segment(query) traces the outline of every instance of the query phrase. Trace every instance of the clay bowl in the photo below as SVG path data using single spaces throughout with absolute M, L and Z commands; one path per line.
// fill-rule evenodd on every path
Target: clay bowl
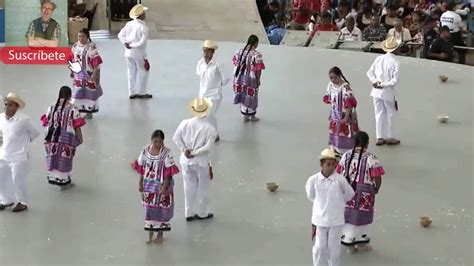
M 445 82 L 448 80 L 448 77 L 443 75 L 439 75 L 439 80 L 444 83 Z
M 445 115 L 438 115 L 437 118 L 440 123 L 447 123 L 447 122 L 449 118 L 449 116 Z
M 426 216 L 422 216 L 421 218 L 420 216 L 420 225 L 425 228 L 429 227 L 432 223 L 432 219 Z
M 267 189 L 271 192 L 275 192 L 278 188 L 280 186 L 276 183 L 274 182 L 270 182 L 266 184 Z

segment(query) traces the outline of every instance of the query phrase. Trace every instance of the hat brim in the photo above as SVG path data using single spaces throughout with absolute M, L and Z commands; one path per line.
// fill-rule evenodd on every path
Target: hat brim
M 331 159 L 338 160 L 337 156 L 334 157 L 330 156 L 319 156 L 319 158 L 318 156 L 319 160 L 327 159 Z
M 385 41 L 383 41 L 380 46 L 380 47 L 383 51 L 391 53 L 392 52 L 396 50 L 400 47 L 400 46 L 399 42 L 396 47 L 392 48 L 386 48 L 385 45 Z
M 17 97 L 5 97 L 5 101 L 10 101 L 14 102 L 19 105 L 20 110 L 21 109 L 25 107 L 25 102 L 21 99 Z
M 197 111 L 193 108 L 193 104 L 194 100 L 190 102 L 189 107 L 190 110 L 194 117 L 202 118 L 208 116 L 209 113 L 212 108 L 212 103 L 209 99 L 205 98 L 203 98 L 203 100 L 206 104 L 207 107 L 205 111 L 199 112 Z
M 137 18 L 148 10 L 148 7 L 143 6 L 143 12 L 142 12 L 137 15 L 138 14 L 134 14 L 135 9 L 134 11 L 132 7 L 132 10 L 130 10 L 129 15 L 129 16 L 132 20 L 133 19 Z
M 218 48 L 218 46 L 216 45 L 212 46 L 206 45 L 207 46 L 203 46 L 203 48 L 208 49 L 217 50 Z

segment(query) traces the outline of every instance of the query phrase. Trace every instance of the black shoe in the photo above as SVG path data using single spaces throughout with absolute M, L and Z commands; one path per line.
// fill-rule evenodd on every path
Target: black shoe
M 194 216 L 186 217 L 186 221 L 189 222 L 194 221 L 197 217 L 197 215 Z
M 15 203 L 11 203 L 9 204 L 0 204 L 0 211 L 6 210 L 5 209 L 13 206 L 14 204 Z
M 139 97 L 139 95 L 135 94 L 131 95 L 130 94 L 129 99 L 135 99 Z
M 149 99 L 153 97 L 151 94 L 142 94 L 137 96 L 139 97 L 137 98 L 145 99 Z
M 196 218 L 200 220 L 210 219 L 214 217 L 214 214 L 213 213 L 209 213 L 206 217 L 200 217 L 196 215 Z

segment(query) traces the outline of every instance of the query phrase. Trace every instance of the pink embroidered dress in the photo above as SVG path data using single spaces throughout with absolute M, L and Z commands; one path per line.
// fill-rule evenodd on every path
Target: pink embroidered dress
M 47 178 L 49 183 L 53 185 L 63 186 L 71 184 L 71 179 L 70 172 L 72 171 L 73 161 L 76 149 L 80 144 L 79 140 L 75 133 L 75 129 L 83 126 L 86 124 L 85 120 L 81 117 L 79 111 L 76 106 L 68 102 L 63 104 L 63 99 L 55 105 L 49 107 L 46 114 L 41 117 L 41 120 L 44 127 L 47 127 L 47 133 L 45 139 L 45 145 L 47 164 Z
M 96 113 L 99 109 L 98 99 L 102 96 L 103 92 L 100 83 L 100 74 L 97 78 L 97 81 L 92 80 L 92 75 L 95 69 L 99 69 L 102 63 L 102 59 L 99 54 L 95 43 L 89 42 L 85 44 L 81 44 L 80 42 L 77 42 L 71 47 L 73 55 L 72 62 L 81 62 L 82 70 L 78 73 L 72 73 L 73 82 L 72 91 L 72 103 L 78 107 L 81 113 Z
M 360 154 L 360 150 L 356 150 L 352 157 L 353 150 L 344 153 L 336 169 L 336 172 L 346 177 L 354 189 L 355 193 L 353 199 L 346 204 L 345 213 L 345 217 L 346 225 L 344 231 L 345 236 L 351 236 L 348 238 L 363 239 L 367 239 L 367 225 L 370 225 L 373 221 L 375 201 L 375 196 L 378 191 L 374 178 L 383 176 L 385 172 L 376 156 L 366 151 Z
M 235 67 L 234 72 L 234 77 L 233 88 L 235 93 L 234 104 L 241 104 L 241 113 L 244 115 L 255 115 L 258 104 L 259 81 L 257 79 L 257 74 L 266 68 L 262 58 L 262 54 L 255 50 L 249 50 L 240 49 L 235 54 L 232 60 Z
M 173 175 L 178 174 L 179 170 L 172 156 L 169 148 L 163 147 L 158 155 L 153 155 L 149 153 L 150 146 L 146 146 L 140 154 L 138 159 L 132 165 L 133 169 L 140 175 L 143 176 L 143 187 L 144 191 L 142 195 L 142 202 L 145 213 L 145 225 L 144 229 L 147 231 L 171 231 L 171 224 L 170 222 L 174 214 L 174 198 L 173 185 L 174 187 Z M 166 179 L 170 179 L 170 184 L 167 190 L 164 194 L 160 195 L 160 189 Z

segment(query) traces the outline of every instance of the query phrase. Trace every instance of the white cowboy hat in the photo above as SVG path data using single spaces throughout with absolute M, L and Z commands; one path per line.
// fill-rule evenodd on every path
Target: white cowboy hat
M 4 99 L 6 101 L 10 101 L 14 102 L 19 105 L 20 110 L 21 109 L 25 107 L 25 102 L 19 97 L 13 93 L 10 92 Z
M 206 117 L 209 113 L 212 107 L 212 102 L 209 100 L 205 98 L 194 98 L 189 104 L 189 106 L 190 110 L 195 117 L 200 117 L 198 118 Z
M 381 49 L 386 52 L 389 53 L 393 52 L 394 51 L 399 47 L 400 43 L 395 37 L 389 36 L 386 40 L 381 43 Z
M 218 49 L 218 45 L 214 42 L 210 40 L 206 40 L 203 45 L 203 48 L 206 48 L 216 50 Z
M 134 19 L 138 17 L 144 13 L 145 13 L 146 10 L 148 10 L 148 7 L 146 7 L 141 4 L 137 4 L 130 10 L 129 14 L 130 18 Z
M 338 158 L 338 157 L 336 153 L 333 149 L 329 148 L 327 148 L 322 151 L 320 156 L 319 157 L 320 160 L 327 159 L 332 159 L 337 160 Z

